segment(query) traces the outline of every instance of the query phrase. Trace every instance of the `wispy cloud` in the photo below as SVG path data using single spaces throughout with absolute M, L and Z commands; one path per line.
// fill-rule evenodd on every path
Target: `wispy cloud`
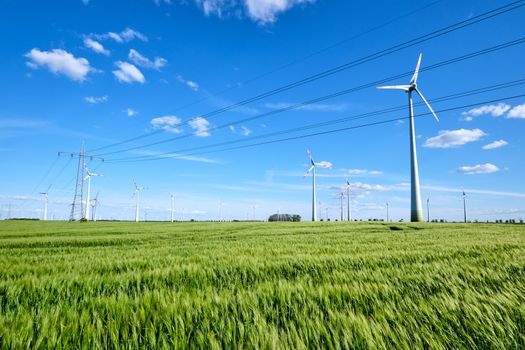
M 109 98 L 106 94 L 105 96 L 96 97 L 92 96 L 84 97 L 85 102 L 89 103 L 90 104 L 97 104 L 101 103 L 106 102 L 110 99 Z
M 381 175 L 384 173 L 381 171 L 376 170 L 360 169 L 341 169 L 342 172 L 343 170 L 346 174 L 351 175 Z
M 99 40 L 112 40 L 118 43 L 124 43 L 129 42 L 135 39 L 138 39 L 145 42 L 149 39 L 143 34 L 128 27 L 122 31 L 118 33 L 113 32 L 109 32 L 102 34 L 90 34 L 89 37 L 93 37 Z
M 195 91 L 198 91 L 199 89 L 199 84 L 193 81 L 184 79 L 181 75 L 177 75 L 177 81 L 186 85 L 191 89 Z
M 132 117 L 138 115 L 138 112 L 135 110 L 131 108 L 127 108 L 125 111 L 128 117 Z
M 486 163 L 486 164 L 470 166 L 464 166 L 460 167 L 457 171 L 460 173 L 472 175 L 473 174 L 486 174 L 498 172 L 500 169 L 495 165 L 490 163 Z
M 437 186 L 428 186 L 422 185 L 422 189 L 440 192 L 451 192 L 462 193 L 464 190 L 468 194 L 476 194 L 496 196 L 512 197 L 521 198 L 525 198 L 525 193 L 515 192 L 502 191 L 487 189 L 455 188 L 451 187 Z
M 248 136 L 252 134 L 252 130 L 245 126 L 240 126 L 240 130 L 236 129 L 234 125 L 230 125 L 229 128 L 231 132 L 235 134 L 239 134 L 244 136 Z
M 86 47 L 97 53 L 107 56 L 111 55 L 110 54 L 109 50 L 105 49 L 103 45 L 100 43 L 94 40 L 89 37 L 85 37 L 87 38 L 84 38 L 84 43 L 85 47 Z
M 483 146 L 482 149 L 486 150 L 490 150 L 500 148 L 505 146 L 508 145 L 508 142 L 504 140 L 498 140 Z
M 141 150 L 135 150 L 131 152 L 137 155 L 148 156 L 154 157 L 160 159 L 168 159 L 183 160 L 197 162 L 213 164 L 220 164 L 220 162 L 216 160 L 208 158 L 202 157 L 185 155 L 181 154 L 173 153 L 167 154 L 164 152 L 160 152 Z
M 34 69 L 41 67 L 45 67 L 51 72 L 58 75 L 64 75 L 75 81 L 79 81 L 81 82 L 85 80 L 88 74 L 94 70 L 90 65 L 88 60 L 84 58 L 77 58 L 67 51 L 60 49 L 54 49 L 50 51 L 42 51 L 36 48 L 34 48 L 24 56 L 30 59 L 27 63 L 28 66 Z
M 464 145 L 468 143 L 477 141 L 483 138 L 486 134 L 482 130 L 478 129 L 474 129 L 470 130 L 466 129 L 460 129 L 456 130 L 445 130 L 439 131 L 438 135 L 427 139 L 423 145 L 424 147 L 431 148 L 449 148 L 458 147 Z
M 29 129 L 40 128 L 47 125 L 49 123 L 42 121 L 25 119 L 11 118 L 0 118 L 0 129 Z
M 145 78 L 141 71 L 135 66 L 127 62 L 118 61 L 114 64 L 119 68 L 113 71 L 114 76 L 116 77 L 119 82 L 128 83 L 135 83 L 133 82 L 143 83 L 145 82 Z
M 494 117 L 498 117 L 503 115 L 510 110 L 511 106 L 507 104 L 503 103 L 498 104 L 481 106 L 462 113 L 464 120 L 468 121 L 472 121 L 474 117 L 485 115 L 490 115 Z
M 128 54 L 128 57 L 132 62 L 141 67 L 159 70 L 161 68 L 167 64 L 167 60 L 163 58 L 159 57 L 155 57 L 153 61 L 144 56 L 137 51 L 131 48 Z

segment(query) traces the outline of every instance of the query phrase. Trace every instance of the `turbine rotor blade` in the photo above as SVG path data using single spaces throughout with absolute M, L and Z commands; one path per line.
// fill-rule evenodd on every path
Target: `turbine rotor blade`
M 428 102 L 422 94 L 418 89 L 415 89 L 415 90 L 417 93 L 425 103 L 433 115 L 437 122 L 439 122 L 439 119 L 434 111 Z
M 310 172 L 314 169 L 315 166 L 313 164 L 307 171 L 303 177 L 304 177 L 308 176 Z
M 422 57 L 422 53 L 420 53 L 419 57 L 415 70 L 414 74 L 410 82 L 410 84 L 415 84 L 417 82 L 418 76 L 419 71 Z
M 315 164 L 315 163 L 311 154 L 309 150 L 307 148 L 306 150 L 312 165 L 313 167 Z
M 379 86 L 375 88 L 380 89 L 386 89 L 401 90 L 408 91 L 411 87 L 411 85 L 395 85 L 393 86 Z

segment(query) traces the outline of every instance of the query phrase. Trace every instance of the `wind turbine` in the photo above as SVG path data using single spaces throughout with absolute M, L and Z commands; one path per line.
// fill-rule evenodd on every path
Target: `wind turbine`
M 467 223 L 467 217 L 466 200 L 466 194 L 463 188 L 462 193 L 463 199 L 464 215 L 464 222 Z
M 97 212 L 98 202 L 98 198 L 99 192 L 97 192 L 96 197 L 92 200 L 91 201 L 92 212 L 92 216 L 91 220 L 95 222 L 97 221 L 96 210 Z
M 427 197 L 427 222 L 430 223 L 430 197 Z
M 344 196 L 344 192 L 343 190 L 340 194 L 340 221 L 343 222 L 344 220 L 344 211 L 343 206 L 344 208 L 343 202 Z
M 144 190 L 144 187 L 140 187 L 134 182 L 135 189 L 134 193 L 133 197 L 134 196 L 136 201 L 135 222 L 139 222 L 139 207 L 140 191 Z
M 175 212 L 174 205 L 174 199 L 175 195 L 172 193 L 170 193 L 171 201 L 171 221 L 173 224 L 174 220 L 174 210 Z
M 350 183 L 347 177 L 346 180 L 346 184 L 344 190 L 346 191 L 347 201 L 347 221 L 352 221 L 351 216 L 351 210 L 350 191 Z
M 418 167 L 416 148 L 416 143 L 412 97 L 412 92 L 416 92 L 428 107 L 435 119 L 439 122 L 439 119 L 428 102 L 419 90 L 417 86 L 417 81 L 422 55 L 420 53 L 416 68 L 409 85 L 381 86 L 377 89 L 389 89 L 402 90 L 408 93 L 410 128 L 410 140 L 411 162 L 411 222 L 419 222 L 423 221 L 423 215 L 421 203 L 420 189 Z
M 103 176 L 102 174 L 92 173 L 89 171 L 87 166 L 85 162 L 84 163 L 84 167 L 86 171 L 87 175 L 84 179 L 84 180 L 88 179 L 88 185 L 86 203 L 85 216 L 83 217 L 87 220 L 89 220 L 90 197 L 91 181 L 91 177 L 94 176 L 99 177 Z
M 308 176 L 311 171 L 312 173 L 312 221 L 317 221 L 316 194 L 316 167 L 327 169 L 332 169 L 332 164 L 326 161 L 322 161 L 317 163 L 314 161 L 312 156 L 309 150 L 307 148 L 307 152 L 311 163 L 311 166 L 304 176 Z
M 44 196 L 45 205 L 44 208 L 43 221 L 47 221 L 48 202 L 48 193 L 51 186 L 45 191 L 47 192 L 40 192 L 40 194 Z

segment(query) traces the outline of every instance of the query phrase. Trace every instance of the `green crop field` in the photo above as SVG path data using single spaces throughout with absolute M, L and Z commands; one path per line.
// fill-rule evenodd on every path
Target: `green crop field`
M 133 348 L 404 348 L 466 348 L 525 349 L 525 225 L 468 224 L 331 223 L 69 223 L 0 221 L 0 348 L 83 348 L 90 349 Z

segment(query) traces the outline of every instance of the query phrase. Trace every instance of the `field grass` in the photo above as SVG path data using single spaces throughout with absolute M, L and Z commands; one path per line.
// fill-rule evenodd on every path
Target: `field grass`
M 525 225 L 467 224 L 305 223 L 69 223 L 0 221 L 0 348 L 75 348 L 98 349 L 125 348 L 380 348 L 431 349 L 468 348 L 525 349 Z

